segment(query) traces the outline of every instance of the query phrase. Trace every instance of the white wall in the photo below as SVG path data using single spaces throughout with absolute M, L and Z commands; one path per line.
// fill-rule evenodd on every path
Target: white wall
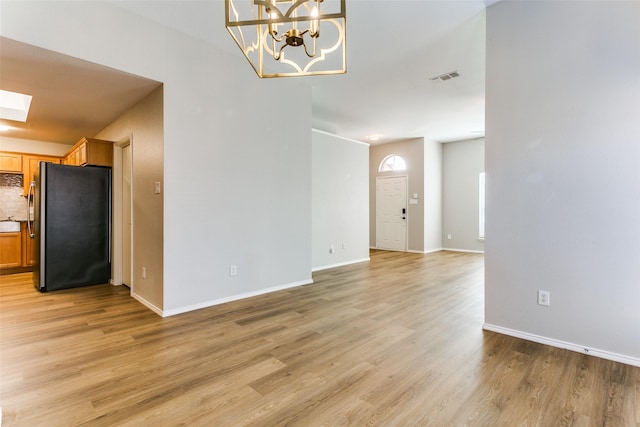
M 35 154 L 55 156 L 63 156 L 74 144 L 63 144 L 44 141 L 28 140 L 6 137 L 0 135 L 0 151 L 5 151 L 26 153 Z
M 442 249 L 442 225 L 443 221 L 442 212 L 442 187 L 443 157 L 442 144 L 434 141 L 424 140 L 424 247 L 423 251 L 427 253 L 437 251 Z
M 312 134 L 312 268 L 317 270 L 369 260 L 369 145 L 361 142 L 346 139 L 323 132 L 314 130 Z M 331 245 L 335 250 L 330 253 Z
M 7 37 L 153 79 L 164 83 L 164 315 L 173 314 L 272 289 L 311 282 L 311 90 L 292 79 L 259 80 L 243 58 L 128 13 L 117 7 L 100 2 L 45 2 L 1 2 L 1 33 Z M 230 278 L 229 267 L 237 264 L 238 275 Z M 282 111 L 287 111 L 286 126 L 282 126 Z M 291 105 L 306 105 L 310 108 L 290 109 Z M 269 108 L 263 108 L 264 103 L 255 100 L 269 100 Z
M 163 307 L 163 204 L 164 190 L 163 157 L 163 88 L 161 86 L 95 136 L 100 139 L 114 141 L 117 148 L 119 142 L 129 140 L 131 145 L 132 165 L 132 190 L 133 196 L 132 229 L 133 259 L 131 264 L 132 278 L 131 288 L 133 295 L 159 312 Z M 122 223 L 121 199 L 122 195 L 122 178 L 121 149 L 115 148 L 113 175 L 114 183 L 113 226 L 114 244 L 112 267 L 115 273 L 112 278 L 117 282 L 121 271 Z M 159 182 L 161 190 L 159 194 L 155 194 L 155 182 Z M 146 270 L 146 278 L 141 275 L 143 266 Z
M 486 169 L 487 179 L 486 302 L 485 319 L 487 328 L 577 350 L 589 349 L 589 353 L 640 366 L 640 127 L 640 2 L 560 2 L 500 1 L 487 9 L 487 115 Z M 536 292 L 540 288 L 551 292 L 551 307 L 536 305 Z
M 403 175 L 408 175 L 408 198 L 413 194 L 418 194 L 418 203 L 414 205 L 408 203 L 407 228 L 407 250 L 414 252 L 424 252 L 425 222 L 425 145 L 423 137 L 413 139 L 370 146 L 370 196 L 369 200 L 370 206 L 370 247 L 376 247 L 376 177 Z M 405 160 L 407 167 L 407 171 L 391 172 L 378 172 L 380 164 L 385 157 L 392 154 L 401 156 Z
M 484 251 L 484 242 L 479 240 L 479 208 L 479 174 L 484 172 L 484 151 L 485 147 L 484 138 L 471 140 L 451 142 L 443 144 L 443 216 L 442 239 L 445 249 L 480 252 Z M 447 239 L 450 233 L 452 239 Z
M 408 231 L 407 247 L 409 252 L 415 252 L 426 253 L 440 250 L 442 246 L 441 234 L 442 230 L 442 149 L 441 144 L 433 141 L 426 141 L 423 137 L 384 144 L 370 146 L 370 247 L 376 247 L 376 176 L 408 175 L 408 199 L 412 198 L 413 194 L 418 194 L 417 204 L 408 204 L 408 219 L 407 223 Z M 378 172 L 379 165 L 384 158 L 392 154 L 398 155 L 404 158 L 407 164 L 407 172 Z

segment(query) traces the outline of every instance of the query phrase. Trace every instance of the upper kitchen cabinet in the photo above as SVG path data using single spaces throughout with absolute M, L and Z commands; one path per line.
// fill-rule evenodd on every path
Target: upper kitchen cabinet
M 17 153 L 0 152 L 0 172 L 5 173 L 23 173 L 22 155 Z
M 87 138 L 83 138 L 70 149 L 64 157 L 62 163 L 64 164 L 78 166 L 99 166 L 112 167 L 113 163 L 113 142 L 103 140 Z
M 23 172 L 23 181 L 24 195 L 27 196 L 28 194 L 30 184 L 34 177 L 35 172 L 37 171 L 41 162 L 47 162 L 59 164 L 62 160 L 58 157 L 37 155 L 23 155 L 23 162 L 22 166 Z

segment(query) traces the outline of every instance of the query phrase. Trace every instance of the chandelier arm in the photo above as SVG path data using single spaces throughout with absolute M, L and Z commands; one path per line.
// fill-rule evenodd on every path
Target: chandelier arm
M 269 31 L 268 31 L 274 41 L 279 43 L 283 41 L 284 41 L 285 37 L 286 37 L 286 33 L 284 33 L 279 39 L 277 36 L 277 31 L 274 31 L 270 28 L 269 29 Z M 268 26 L 271 27 L 271 24 Z
M 305 43 L 303 43 L 304 49 L 307 56 L 311 58 L 315 57 L 316 53 L 316 38 L 314 37 L 312 37 L 313 43 L 313 50 L 311 54 L 309 52 L 307 48 L 307 44 Z
M 289 45 L 285 43 L 286 44 L 283 44 L 277 52 L 277 54 L 276 55 L 276 50 L 274 47 L 274 56 L 273 56 L 276 61 L 280 60 L 283 49 Z

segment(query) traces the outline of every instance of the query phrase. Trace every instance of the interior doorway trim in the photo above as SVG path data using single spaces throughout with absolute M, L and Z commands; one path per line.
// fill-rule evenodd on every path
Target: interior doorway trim
M 123 208 L 124 204 L 123 197 L 123 151 L 126 146 L 131 146 L 131 154 L 133 157 L 133 135 L 130 135 L 114 143 L 113 185 L 113 232 L 112 237 L 113 243 L 112 266 L 112 285 L 123 285 L 123 255 L 124 251 L 123 232 L 124 227 L 123 220 Z M 130 248 L 130 265 L 133 266 L 133 239 L 129 242 Z M 134 223 L 132 208 L 133 204 L 131 200 L 129 204 L 131 208 L 131 228 L 133 231 Z M 130 278 L 131 283 L 127 283 L 132 293 L 134 288 L 133 277 Z M 133 198 L 133 187 L 131 193 L 131 199 Z

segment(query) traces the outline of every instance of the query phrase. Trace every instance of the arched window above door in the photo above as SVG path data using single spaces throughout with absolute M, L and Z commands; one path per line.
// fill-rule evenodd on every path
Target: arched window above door
M 405 160 L 400 156 L 392 154 L 385 157 L 382 161 L 379 166 L 379 172 L 400 171 L 404 171 L 407 169 Z

